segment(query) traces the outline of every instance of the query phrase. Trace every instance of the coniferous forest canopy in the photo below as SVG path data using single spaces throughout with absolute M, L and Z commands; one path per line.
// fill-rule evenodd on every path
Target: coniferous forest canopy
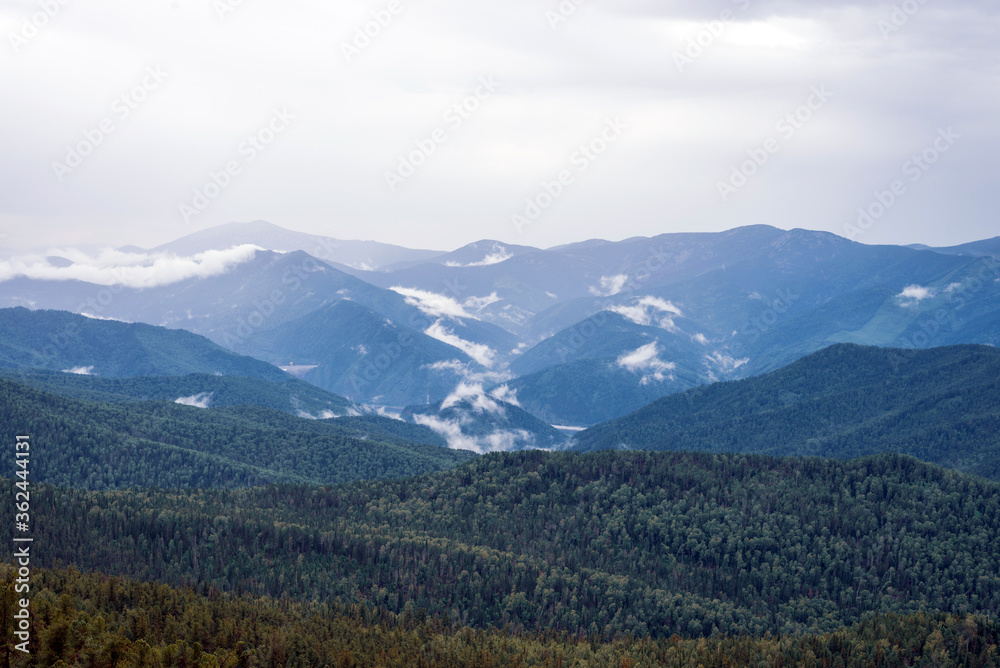
M 644 668 L 663 666 L 702 667 L 782 666 L 866 668 L 915 665 L 978 668 L 997 665 L 1000 629 L 995 620 L 973 615 L 913 614 L 882 614 L 836 632 L 783 638 L 612 638 L 538 631 L 511 634 L 507 629 L 474 630 L 414 609 L 398 614 L 365 606 L 320 605 L 222 593 L 211 587 L 178 587 L 86 573 L 72 569 L 42 570 L 37 575 L 36 615 L 32 631 L 40 640 L 36 652 L 28 658 L 13 656 L 9 647 L 0 648 L 0 661 L 27 666 L 83 665 L 158 668 L 168 666 L 282 666 L 292 668 L 323 666 L 392 667 L 467 666 L 505 668 L 512 666 L 626 666 Z M 11 608 L 15 575 L 8 565 L 0 567 L 0 604 L 5 612 Z
M 1000 605 L 1000 497 L 998 485 L 891 454 L 849 462 L 815 459 L 776 459 L 737 455 L 616 453 L 586 455 L 531 452 L 488 456 L 446 472 L 415 478 L 327 487 L 282 486 L 228 491 L 89 492 L 47 487 L 36 489 L 37 539 L 47 547 L 38 566 L 55 567 L 73 564 L 82 569 L 179 586 L 211 586 L 227 592 L 325 604 L 364 605 L 398 614 L 411 610 L 475 628 L 547 629 L 572 634 L 665 638 L 832 632 L 880 613 L 994 614 Z

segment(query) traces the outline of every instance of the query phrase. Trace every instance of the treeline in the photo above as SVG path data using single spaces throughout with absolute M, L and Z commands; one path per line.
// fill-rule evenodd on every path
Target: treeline
M 665 397 L 625 417 L 593 427 L 578 435 L 574 449 L 581 451 L 624 448 L 669 451 L 737 452 L 778 456 L 818 456 L 844 459 L 888 452 L 901 453 L 969 473 L 1000 480 L 1000 351 L 986 346 L 958 346 L 925 350 L 894 350 L 843 344 L 832 346 L 767 375 L 733 382 L 716 384 Z
M 118 489 L 155 486 L 165 488 L 192 487 L 204 488 L 253 486 L 276 482 L 331 484 L 357 480 L 405 476 L 446 469 L 475 456 L 441 447 L 409 443 L 399 436 L 397 427 L 390 425 L 396 434 L 379 427 L 390 420 L 373 418 L 354 423 L 306 420 L 272 410 L 243 406 L 212 410 L 199 409 L 164 401 L 123 404 L 93 402 L 66 398 L 0 379 L 0 437 L 11 443 L 16 433 L 34 435 L 32 479 L 60 486 L 90 489 Z M 410 426 L 409 433 L 422 428 Z
M 9 641 L 0 652 L 2 665 L 60 667 L 78 665 L 123 668 L 158 668 L 170 666 L 209 668 L 263 667 L 306 668 L 329 666 L 422 668 L 472 666 L 479 668 L 612 666 L 616 668 L 785 666 L 863 668 L 915 666 L 983 668 L 1000 666 L 1000 628 L 995 620 L 973 615 L 880 615 L 832 633 L 797 636 L 633 639 L 545 632 L 514 633 L 510 630 L 472 630 L 408 607 L 400 614 L 359 606 L 319 605 L 224 594 L 210 587 L 180 588 L 63 569 L 36 571 L 33 580 L 31 642 L 28 656 L 13 650 Z M 12 637 L 13 567 L 0 565 L 0 622 L 8 640 Z
M 400 614 L 410 606 L 463 625 L 645 637 L 785 634 L 832 631 L 876 613 L 993 613 L 1000 608 L 1000 486 L 894 455 L 848 462 L 709 455 L 604 452 L 591 455 L 527 452 L 484 457 L 445 473 L 400 480 L 355 483 L 332 488 L 286 486 L 230 491 L 97 493 L 41 487 L 31 495 L 41 567 L 63 564 L 176 585 L 203 584 L 227 591 L 344 605 L 358 603 Z M 12 503 L 10 484 L 0 487 L 0 503 Z M 10 527 L 0 524 L 0 541 L 9 540 Z

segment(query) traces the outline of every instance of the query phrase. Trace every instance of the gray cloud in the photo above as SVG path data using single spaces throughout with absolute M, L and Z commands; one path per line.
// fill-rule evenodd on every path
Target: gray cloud
M 939 127 L 952 127 L 963 138 L 860 240 L 867 243 L 953 243 L 995 235 L 995 156 L 1000 148 L 996 118 L 1000 109 L 999 8 L 986 2 L 927 3 L 889 35 L 879 27 L 901 3 L 755 1 L 743 2 L 587 2 L 553 30 L 544 12 L 557 10 L 559 2 L 460 3 L 455 0 L 400 0 L 403 10 L 349 63 L 341 50 L 385 3 L 245 2 L 220 19 L 211 3 L 182 0 L 69 2 L 15 52 L 10 40 L 40 8 L 34 1 L 0 1 L 0 86 L 14 94 L 0 110 L 1 237 L 7 246 L 31 247 L 50 243 L 157 244 L 197 229 L 234 220 L 266 219 L 291 228 L 343 238 L 366 237 L 423 247 L 454 247 L 483 237 L 543 246 L 593 237 L 615 238 L 672 231 L 715 230 L 756 222 L 841 233 L 876 192 L 898 177 L 902 164 L 932 141 Z M 509 219 L 616 115 L 628 120 L 631 127 L 520 235 Z M 835 95 L 731 199 L 722 202 L 716 186 L 774 131 L 776 122 L 802 104 L 815 85 L 826 85 Z M 388 190 L 383 174 L 442 125 L 448 136 L 396 193 Z M 480 77 L 493 75 L 501 86 L 459 128 L 446 125 L 445 113 L 472 93 Z M 241 168 L 188 226 L 177 210 L 237 158 Z M 250 162 L 239 148 L 284 106 L 296 119 Z M 107 118 L 115 128 L 60 182 L 52 167 Z M 734 16 L 682 73 L 674 59 L 728 8 Z M 168 76 L 122 119 L 115 104 L 141 84 L 150 66 L 159 66 Z

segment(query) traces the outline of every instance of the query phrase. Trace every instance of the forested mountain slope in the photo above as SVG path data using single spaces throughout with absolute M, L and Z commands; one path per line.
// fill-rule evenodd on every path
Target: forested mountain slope
M 526 452 L 486 456 L 447 472 L 400 480 L 355 483 L 333 488 L 292 486 L 227 491 L 143 492 L 85 492 L 44 487 L 32 492 L 35 541 L 46 546 L 35 567 L 64 564 L 172 584 L 195 583 L 225 590 L 319 602 L 360 603 L 400 613 L 419 608 L 467 625 L 667 637 L 832 631 L 876 613 L 987 613 L 1000 609 L 1000 485 L 892 454 L 848 462 L 817 459 L 782 459 L 729 455 L 610 452 L 590 454 Z M 0 503 L 12 504 L 12 485 L 2 484 Z M 10 540 L 10 524 L 0 526 L 0 540 Z
M 0 377 L 45 391 L 71 398 L 116 403 L 158 400 L 187 402 L 215 408 L 242 405 L 274 409 L 300 416 L 321 418 L 351 414 L 355 407 L 348 399 L 325 391 L 311 384 L 287 375 L 275 382 L 246 376 L 221 376 L 205 374 L 190 374 L 183 376 L 145 376 L 114 378 L 41 371 L 0 369 Z
M 921 350 L 894 350 L 843 344 L 829 347 L 777 371 L 759 377 L 702 387 L 665 397 L 629 415 L 591 428 L 577 435 L 575 449 L 586 451 L 615 448 L 685 451 L 733 452 L 849 458 L 884 452 L 905 453 L 929 462 L 1000 480 L 1000 350 L 986 346 L 959 346 Z
M 835 665 L 856 668 L 931 664 L 943 668 L 978 668 L 997 665 L 1000 628 L 995 620 L 977 616 L 926 615 L 883 615 L 832 633 L 791 637 L 690 639 L 635 639 L 532 632 L 509 633 L 495 630 L 471 630 L 415 609 L 399 614 L 358 606 L 321 606 L 263 598 L 222 594 L 214 588 L 178 588 L 77 571 L 48 569 L 35 573 L 36 594 L 32 631 L 31 655 L 18 657 L 18 665 L 43 667 L 75 664 L 156 668 L 163 666 L 282 666 L 289 668 L 344 666 L 395 668 L 468 666 L 478 668 L 593 666 L 655 668 L 662 666 L 718 667 L 800 665 L 810 668 Z M 0 614 L 13 608 L 15 570 L 0 566 Z M 5 666 L 14 652 L 6 645 L 0 647 L 0 660 Z M 13 619 L 0 617 L 0 627 L 10 632 Z
M 317 421 L 294 417 L 278 411 L 246 406 L 209 410 L 165 402 L 111 404 L 66 398 L 0 379 L 0 437 L 11 443 L 16 434 L 27 433 L 34 437 L 33 479 L 69 487 L 104 489 L 144 487 L 232 487 L 257 485 L 278 481 L 320 484 L 345 482 L 358 479 L 402 476 L 446 469 L 475 456 L 471 453 L 454 451 L 435 445 L 413 445 L 397 433 L 380 429 L 377 417 L 360 422 Z

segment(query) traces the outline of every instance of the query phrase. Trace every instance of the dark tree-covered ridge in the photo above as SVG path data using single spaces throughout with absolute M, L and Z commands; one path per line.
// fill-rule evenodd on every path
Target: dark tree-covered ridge
M 757 454 L 831 457 L 844 459 L 886 452 L 900 453 L 966 472 L 1000 480 L 1000 350 L 987 346 L 956 346 L 923 350 L 897 350 L 841 344 L 824 349 L 782 369 L 760 377 L 705 386 L 659 400 L 627 416 L 594 427 L 576 436 L 575 450 L 630 449 L 753 453 Z
M 169 666 L 313 668 L 317 666 L 508 668 L 512 666 L 562 667 L 567 666 L 731 668 L 762 665 L 777 666 L 876 668 L 916 665 L 962 668 L 996 667 L 999 660 L 1000 625 L 986 617 L 917 614 L 876 616 L 851 627 L 820 635 L 696 639 L 664 638 L 655 640 L 561 634 L 546 631 L 512 634 L 504 630 L 470 630 L 442 617 L 428 617 L 423 610 L 406 610 L 401 615 L 364 606 L 314 605 L 267 598 L 227 595 L 213 588 L 180 588 L 64 569 L 36 572 L 30 655 L 19 655 L 8 646 L 0 647 L 0 663 L 13 659 L 13 665 L 42 667 L 80 665 L 158 668 Z M 0 566 L 0 614 L 13 608 L 15 569 L 5 565 Z M 10 634 L 13 619 L 0 615 L 0 627 Z
M 34 437 L 32 479 L 66 487 L 109 489 L 148 487 L 243 487 L 278 482 L 325 484 L 403 476 L 447 469 L 476 455 L 432 445 L 410 443 L 405 437 L 419 428 L 376 418 L 345 422 L 305 420 L 276 410 L 246 406 L 206 410 L 164 401 L 117 404 L 70 399 L 0 379 L 0 437 L 11 443 L 15 434 L 28 433 Z

